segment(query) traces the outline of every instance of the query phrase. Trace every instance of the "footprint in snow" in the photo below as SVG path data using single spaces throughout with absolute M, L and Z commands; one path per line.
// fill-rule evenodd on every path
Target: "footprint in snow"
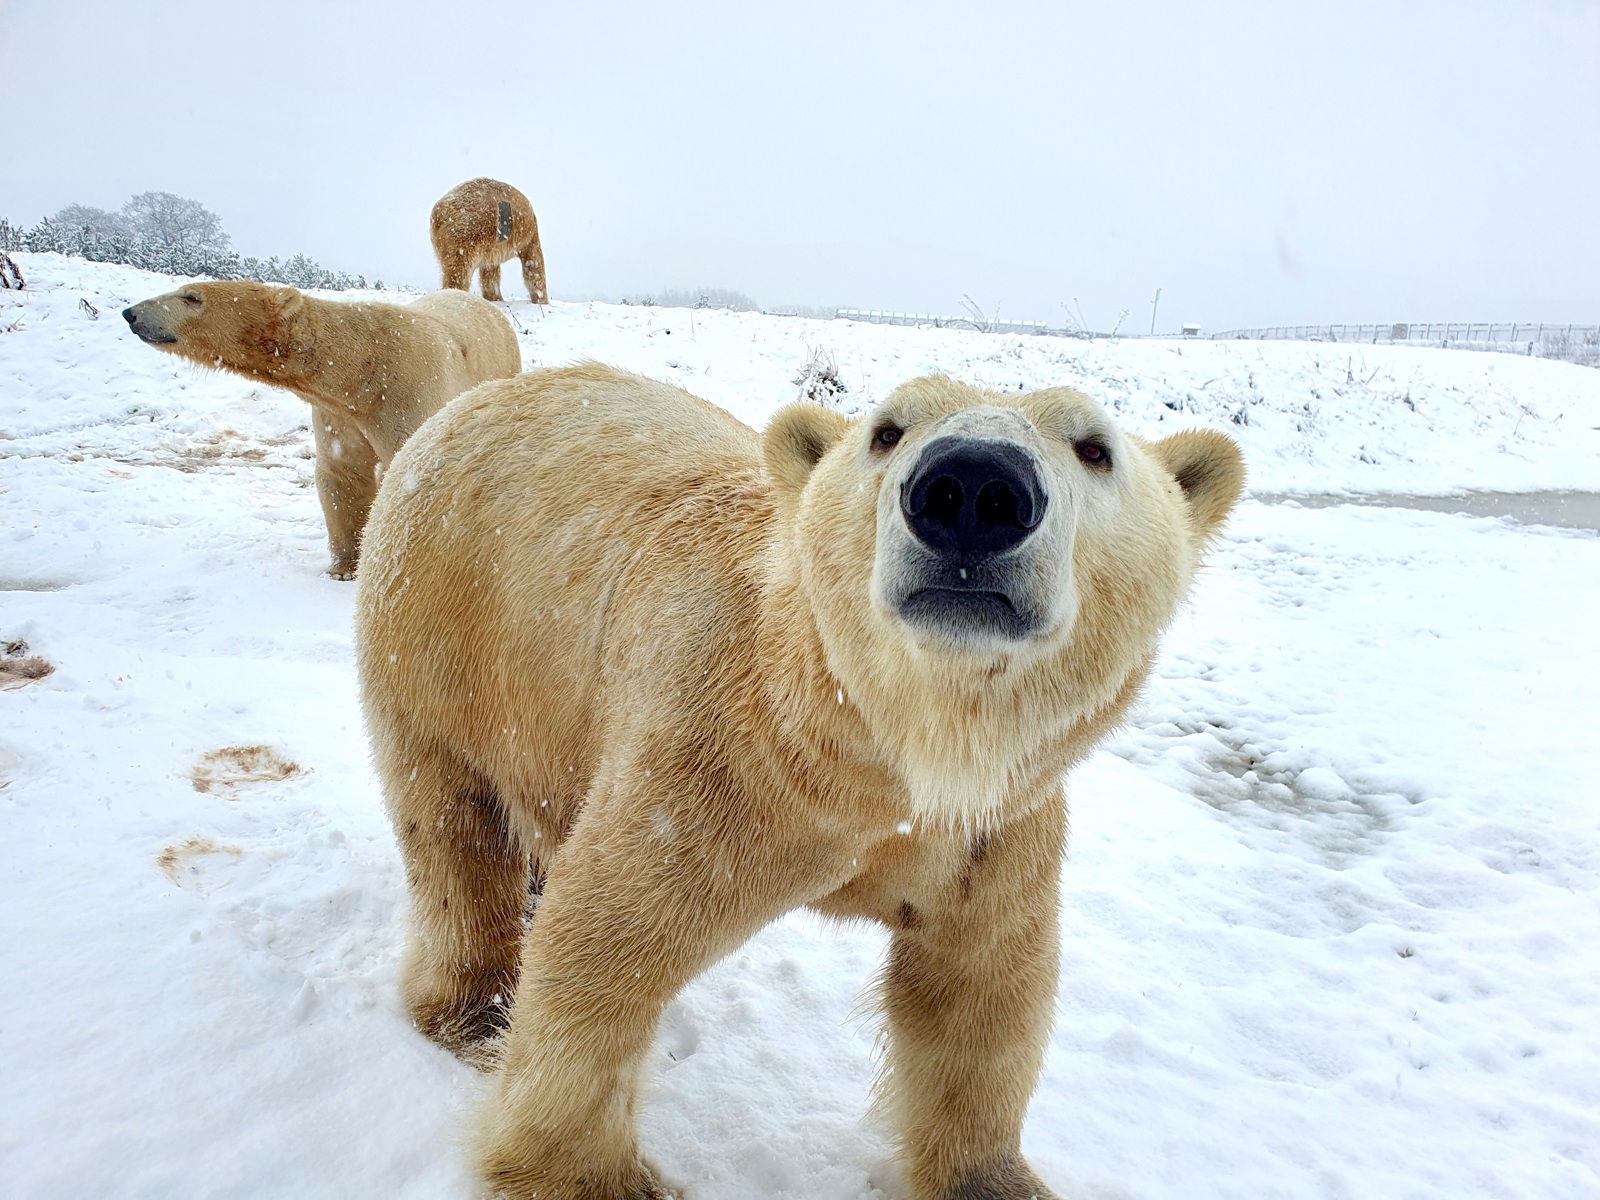
M 166 846 L 156 857 L 157 866 L 178 886 L 204 886 L 208 864 L 205 860 L 218 856 L 240 856 L 243 852 L 239 846 L 219 844 L 206 837 L 197 835 Z
M 680 1063 L 695 1054 L 699 1048 L 701 1040 L 701 1032 L 692 1012 L 680 1002 L 674 1002 L 668 1009 L 662 1021 L 658 1037 L 660 1046 L 674 1064 Z

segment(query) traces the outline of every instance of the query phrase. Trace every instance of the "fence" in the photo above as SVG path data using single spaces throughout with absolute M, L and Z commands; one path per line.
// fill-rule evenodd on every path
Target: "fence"
M 1212 340 L 1289 340 L 1360 344 L 1389 344 L 1506 352 L 1561 360 L 1600 367 L 1600 326 L 1569 324 L 1527 323 L 1399 323 L 1378 324 L 1285 326 L 1232 330 L 1205 335 Z

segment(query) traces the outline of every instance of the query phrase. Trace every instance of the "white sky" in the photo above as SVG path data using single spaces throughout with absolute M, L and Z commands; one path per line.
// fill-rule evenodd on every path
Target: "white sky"
M 115 208 L 136 190 L 175 190 L 219 212 L 241 253 L 307 253 L 329 266 L 395 282 L 437 283 L 426 227 L 429 205 L 452 184 L 481 173 L 505 179 L 528 193 L 539 216 L 553 292 L 558 298 L 704 286 L 738 288 L 761 301 L 960 312 L 963 294 L 1004 315 L 1058 321 L 1074 297 L 1092 326 L 1149 329 L 1151 294 L 1162 286 L 1159 327 L 1451 318 L 1600 322 L 1600 0 L 945 4 L 342 4 L 281 0 L 271 5 L 0 0 L 0 215 L 30 223 L 71 201 Z

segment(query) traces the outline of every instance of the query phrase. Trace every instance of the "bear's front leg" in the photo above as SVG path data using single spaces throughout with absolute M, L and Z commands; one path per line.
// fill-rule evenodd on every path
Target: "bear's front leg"
M 477 1163 L 492 1195 L 524 1200 L 636 1200 L 668 1195 L 639 1150 L 635 1121 L 641 1077 L 663 1007 L 687 982 L 777 916 L 842 882 L 850 871 L 851 850 L 783 832 L 782 822 L 727 795 L 686 801 L 672 787 L 658 768 L 647 796 L 623 801 L 593 796 L 553 861 L 541 900 L 524 940 L 520 977 L 497 1083 L 477 1144 Z
M 312 409 L 312 423 L 315 446 L 315 482 L 325 518 L 332 561 L 326 573 L 336 580 L 354 580 L 358 564 L 360 537 L 378 488 L 378 457 L 364 433 L 347 417 L 330 413 L 319 406 Z
M 903 907 L 892 944 L 884 983 L 890 1039 L 887 1086 L 914 1200 L 1055 1200 L 1056 1195 L 1039 1180 L 1020 1153 L 1021 1124 L 1040 1072 L 1052 1016 L 1059 969 L 1057 887 L 1065 830 L 1064 802 L 1059 792 L 1030 815 L 974 842 L 960 876 L 923 905 Z

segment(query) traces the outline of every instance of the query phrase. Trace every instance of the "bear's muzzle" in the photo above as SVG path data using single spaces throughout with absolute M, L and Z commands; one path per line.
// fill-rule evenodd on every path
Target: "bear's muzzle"
M 1038 624 L 1024 544 L 1042 523 L 1049 500 L 1033 453 L 1013 441 L 952 435 L 930 440 L 901 488 L 899 509 L 916 542 L 902 560 L 896 608 L 901 618 L 912 626 L 937 630 L 958 638 L 1021 640 Z

